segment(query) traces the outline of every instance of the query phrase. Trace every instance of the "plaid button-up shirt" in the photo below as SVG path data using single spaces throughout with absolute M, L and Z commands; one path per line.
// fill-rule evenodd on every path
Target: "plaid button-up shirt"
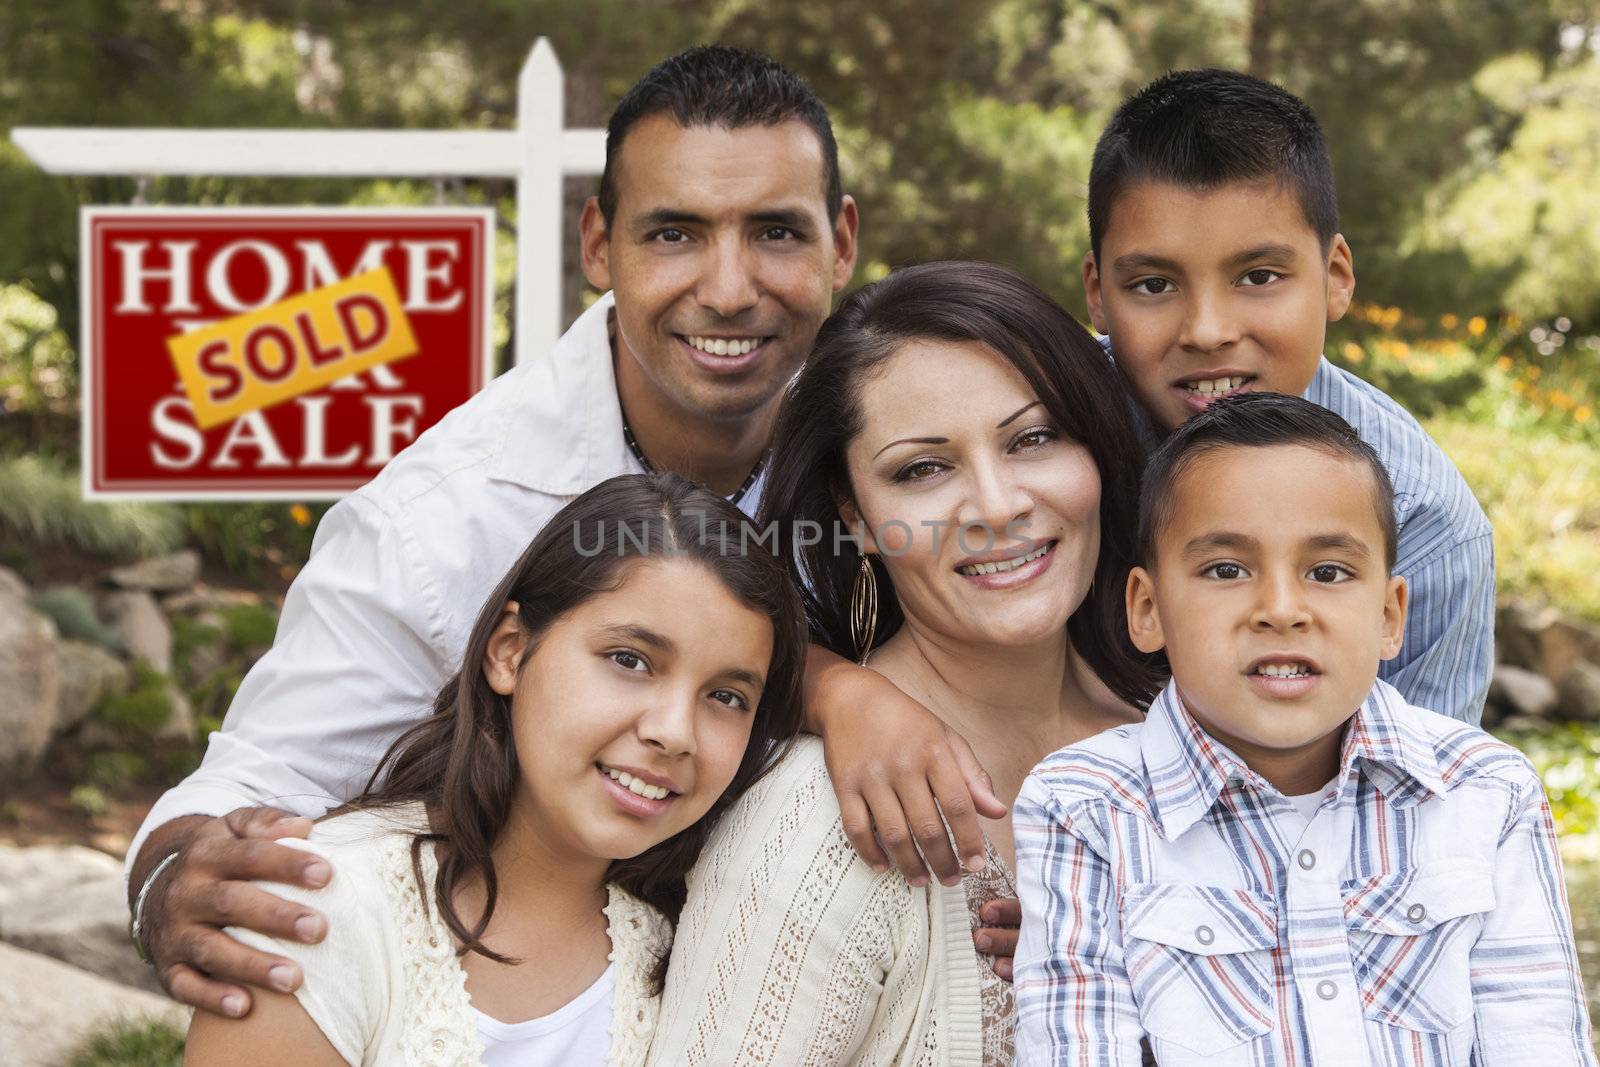
M 1031 774 L 1013 808 L 1023 926 L 1015 961 L 1018 1065 L 1139 1065 L 1145 1036 L 1162 1067 L 1222 1064 L 1262 1067 L 1413 1067 L 1595 1064 L 1553 824 L 1538 775 L 1522 754 L 1477 729 L 1409 705 L 1381 680 L 1348 725 L 1338 775 L 1309 822 L 1283 795 L 1197 726 L 1169 685 L 1142 724 L 1114 729 L 1048 757 Z

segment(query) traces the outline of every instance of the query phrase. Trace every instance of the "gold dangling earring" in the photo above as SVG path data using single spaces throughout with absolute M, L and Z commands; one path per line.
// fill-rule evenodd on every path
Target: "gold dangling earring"
M 850 608 L 850 623 L 851 635 L 858 665 L 865 665 L 871 650 L 871 643 L 875 632 L 878 608 L 878 593 L 875 573 L 868 554 L 864 553 L 860 557 L 861 565 L 853 585 Z

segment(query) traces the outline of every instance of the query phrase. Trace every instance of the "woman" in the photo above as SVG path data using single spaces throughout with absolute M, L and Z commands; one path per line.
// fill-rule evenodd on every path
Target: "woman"
M 1038 759 L 1061 746 L 1131 720 L 1159 687 L 1159 671 L 1127 642 L 1122 595 L 1132 547 L 1141 454 L 1129 416 L 1129 399 L 1102 350 L 1077 322 L 1016 273 L 979 263 L 943 263 L 907 268 L 853 294 L 825 324 L 780 416 L 763 522 L 801 577 L 814 640 L 881 673 L 967 738 L 1008 803 Z M 1010 1064 L 1012 991 L 974 951 L 970 933 L 985 900 L 1014 896 L 1010 823 L 986 820 L 987 863 L 946 887 L 872 870 L 850 849 L 819 746 L 807 740 L 732 811 L 696 869 L 650 1061 L 665 1064 Z M 913 819 L 921 837 L 944 834 L 937 811 Z M 831 535 L 837 520 L 862 533 L 859 544 Z
M 439 694 L 433 715 L 395 742 L 362 798 L 294 844 L 328 858 L 335 876 L 314 902 L 329 914 L 329 939 L 314 947 L 232 930 L 235 937 L 294 958 L 306 973 L 295 996 L 258 990 L 255 1010 L 241 1021 L 198 1012 L 191 1026 L 185 1062 L 199 1064 L 632 1064 L 644 1061 L 686 873 L 728 805 L 752 786 L 797 731 L 804 636 L 797 596 L 781 565 L 769 553 L 739 551 L 740 513 L 717 496 L 672 475 L 611 478 L 568 505 L 540 533 L 483 606 L 458 674 Z M 275 884 L 273 893 L 309 901 L 309 892 Z

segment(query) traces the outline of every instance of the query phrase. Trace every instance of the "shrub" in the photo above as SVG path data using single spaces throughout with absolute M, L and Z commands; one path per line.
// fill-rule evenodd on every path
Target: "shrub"
M 270 610 L 258 604 L 236 604 L 225 607 L 221 613 L 230 644 L 238 651 L 264 650 L 272 645 L 277 623 L 277 616 Z
M 166 676 L 144 661 L 136 660 L 133 665 L 135 683 L 130 692 L 108 696 L 99 706 L 98 714 L 101 721 L 114 729 L 133 735 L 152 736 L 165 726 L 172 714 L 172 701 Z
M 116 652 L 123 651 L 123 642 L 120 633 L 100 619 L 91 596 L 84 590 L 75 586 L 59 585 L 47 588 L 35 596 L 32 606 L 52 619 L 61 635 L 90 642 Z
M 87 502 L 82 499 L 78 474 L 56 461 L 37 455 L 22 455 L 0 459 L 0 531 L 7 531 L 47 547 L 72 546 L 100 555 L 123 559 L 171 552 L 184 542 L 183 512 L 174 505 L 144 502 Z

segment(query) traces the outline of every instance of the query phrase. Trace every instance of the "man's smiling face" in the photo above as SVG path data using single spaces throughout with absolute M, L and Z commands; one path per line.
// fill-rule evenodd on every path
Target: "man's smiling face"
M 1343 316 L 1355 288 L 1351 253 L 1342 236 L 1336 235 L 1325 252 L 1293 189 L 1270 179 L 1199 188 L 1146 180 L 1129 186 L 1114 202 L 1098 256 L 1085 257 L 1083 283 L 1095 328 L 1110 335 L 1117 363 L 1148 413 L 1169 431 L 1222 395 L 1263 390 L 1300 396 L 1306 390 L 1321 358 L 1327 323 Z
M 616 210 L 607 228 L 593 200 L 585 211 L 583 242 L 586 274 L 594 285 L 615 291 L 618 360 L 632 360 L 660 403 L 694 418 L 716 421 L 747 419 L 772 402 L 805 360 L 835 293 L 848 282 L 855 262 L 856 207 L 847 197 L 837 219 L 827 213 L 823 150 L 816 132 L 799 120 L 747 127 L 679 126 L 668 113 L 645 116 L 629 130 L 619 152 Z

